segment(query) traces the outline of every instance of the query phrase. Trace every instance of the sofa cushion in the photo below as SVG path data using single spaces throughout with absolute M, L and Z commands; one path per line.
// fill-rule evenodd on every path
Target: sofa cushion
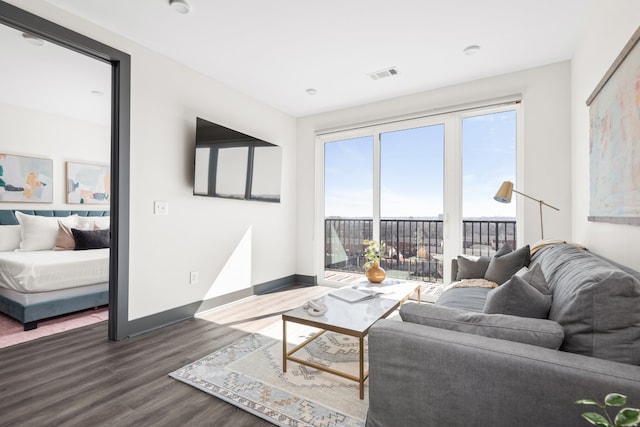
M 523 343 L 554 349 L 558 349 L 563 342 L 564 334 L 563 329 L 558 323 L 544 319 L 535 319 L 499 314 L 492 314 L 474 313 L 451 308 L 425 304 L 407 303 L 400 307 L 401 320 L 433 327 Z
M 530 259 L 530 249 L 529 244 L 512 252 L 498 257 L 494 256 L 490 262 L 484 277 L 486 279 L 501 284 L 505 283 L 508 280 L 520 269 L 529 265 Z
M 513 275 L 507 282 L 488 293 L 484 309 L 484 313 L 493 314 L 505 314 L 524 317 L 546 319 L 548 315 L 551 304 L 551 296 L 548 290 L 544 293 L 526 281 L 524 276 Z
M 619 362 L 640 365 L 640 282 L 634 277 L 608 261 L 592 253 L 568 244 L 545 247 L 537 252 L 533 260 L 533 265 L 540 265 L 553 296 L 549 317 L 563 326 L 565 333 L 565 338 L 561 350 Z
M 485 305 L 487 294 L 490 290 L 490 288 L 482 288 L 477 287 L 473 288 L 449 288 L 439 296 L 434 305 L 453 308 L 482 313 Z

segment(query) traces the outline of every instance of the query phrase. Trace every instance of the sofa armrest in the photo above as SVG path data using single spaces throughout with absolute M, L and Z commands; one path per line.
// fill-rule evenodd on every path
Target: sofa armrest
M 640 405 L 640 367 L 553 350 L 525 344 L 441 329 L 412 323 L 381 319 L 369 330 L 369 409 L 367 420 L 367 427 L 400 426 L 488 426 L 543 425 L 584 426 L 584 419 L 579 415 L 589 409 L 575 404 L 575 400 L 582 398 L 601 398 L 609 392 L 618 392 L 628 396 L 630 406 Z
M 452 258 L 451 263 L 451 278 L 450 282 L 454 282 L 457 280 L 458 268 L 458 263 L 456 258 Z

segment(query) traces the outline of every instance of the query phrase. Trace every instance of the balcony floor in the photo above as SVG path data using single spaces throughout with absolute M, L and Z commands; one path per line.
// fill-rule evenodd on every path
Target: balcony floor
M 364 274 L 358 274 L 343 272 L 329 270 L 325 270 L 324 278 L 328 281 L 337 282 L 346 284 L 353 283 L 365 280 Z M 446 286 L 444 283 L 423 282 L 421 289 L 421 300 L 424 302 L 434 303 Z

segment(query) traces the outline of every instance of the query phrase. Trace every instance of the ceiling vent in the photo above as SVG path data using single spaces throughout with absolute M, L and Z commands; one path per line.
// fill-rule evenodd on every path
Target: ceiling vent
M 395 67 L 391 67 L 386 69 L 370 73 L 368 73 L 368 75 L 371 79 L 376 80 L 397 75 L 399 73 L 397 68 Z

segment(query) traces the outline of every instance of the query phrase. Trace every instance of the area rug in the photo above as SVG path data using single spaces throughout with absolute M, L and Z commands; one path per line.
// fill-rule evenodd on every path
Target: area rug
M 359 383 L 289 361 L 286 374 L 282 372 L 282 323 L 278 322 L 270 327 L 241 339 L 224 348 L 169 374 L 172 377 L 256 415 L 278 426 L 363 426 L 368 406 L 368 390 L 365 388 L 365 400 L 359 400 Z M 319 364 L 356 375 L 358 371 L 358 339 L 328 331 L 296 353 L 297 357 L 314 361 Z M 288 322 L 287 327 L 288 348 L 292 348 L 317 330 Z
M 33 340 L 46 336 L 78 328 L 84 326 L 107 320 L 108 318 L 108 306 L 96 309 L 92 309 L 40 321 L 37 328 L 29 331 L 24 331 L 23 325 L 19 322 L 3 314 L 0 314 L 0 348 L 6 347 Z

